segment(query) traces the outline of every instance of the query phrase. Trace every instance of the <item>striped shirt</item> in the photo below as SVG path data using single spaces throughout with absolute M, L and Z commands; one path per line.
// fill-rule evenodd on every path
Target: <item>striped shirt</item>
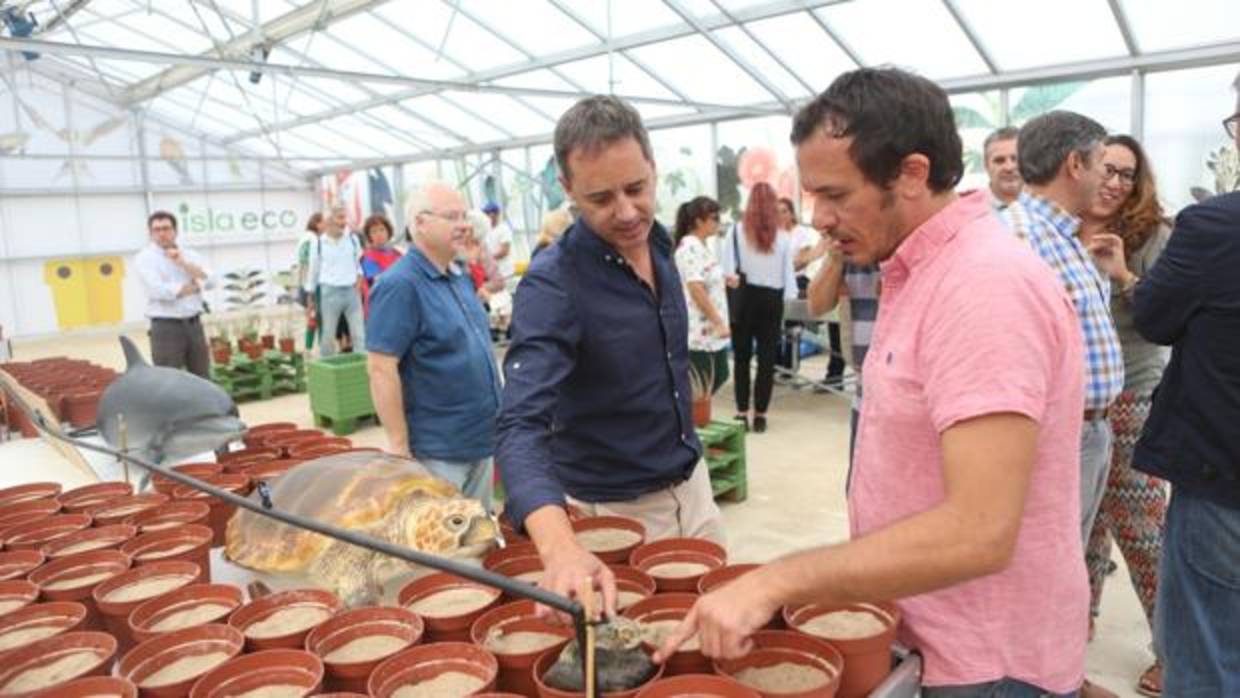
M 1111 284 L 1101 277 L 1090 256 L 1077 237 L 1081 221 L 1047 199 L 1023 191 L 1017 200 L 998 215 L 1018 237 L 1028 242 L 1044 261 L 1057 273 L 1071 297 L 1081 324 L 1085 347 L 1085 410 L 1095 410 L 1107 408 L 1122 390 L 1124 382 L 1124 367 L 1121 347 L 1110 311 Z
M 879 289 L 881 274 L 878 266 L 857 266 L 845 262 L 843 279 L 847 289 L 851 322 L 851 336 L 852 364 L 859 372 L 864 363 L 865 357 L 872 340 L 873 331 L 878 312 Z M 859 394 L 861 389 L 859 383 L 857 389 Z

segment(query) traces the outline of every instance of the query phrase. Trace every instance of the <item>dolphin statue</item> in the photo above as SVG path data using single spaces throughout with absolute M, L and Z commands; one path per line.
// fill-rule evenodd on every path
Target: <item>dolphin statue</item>
M 127 370 L 105 389 L 98 406 L 97 425 L 103 438 L 110 447 L 122 448 L 119 425 L 122 414 L 126 430 L 125 446 L 128 453 L 155 464 L 171 462 L 219 448 L 243 435 L 248 427 L 238 418 L 238 409 L 230 396 L 217 385 L 183 370 L 153 366 L 146 361 L 131 340 L 123 336 L 120 340 L 127 362 Z

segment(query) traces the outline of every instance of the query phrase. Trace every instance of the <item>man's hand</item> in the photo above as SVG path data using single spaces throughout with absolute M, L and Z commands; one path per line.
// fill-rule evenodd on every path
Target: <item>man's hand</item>
M 180 298 L 185 297 L 199 293 L 199 287 L 196 281 L 192 280 L 182 286 L 178 292 L 176 297 Z
M 176 247 L 165 247 L 164 251 L 166 258 L 179 265 L 184 261 L 181 251 Z
M 548 591 L 579 600 L 585 599 L 587 582 L 602 592 L 603 606 L 601 610 L 609 618 L 616 616 L 617 593 L 614 574 L 602 561 L 574 541 L 571 545 L 560 545 L 557 550 L 543 557 L 544 567 L 539 586 Z M 536 615 L 545 619 L 553 616 L 562 622 L 572 621 L 567 615 L 553 612 L 550 608 L 539 605 Z
M 1110 278 L 1121 283 L 1125 282 L 1131 275 L 1126 263 L 1123 239 L 1114 234 L 1102 233 L 1097 233 L 1089 241 L 1088 248 L 1098 268 Z
M 703 655 L 717 659 L 731 659 L 745 655 L 752 650 L 751 636 L 765 625 L 781 605 L 767 595 L 771 585 L 762 582 L 763 570 L 759 569 L 749 573 L 698 599 L 690 612 L 665 641 L 652 658 L 662 664 L 685 642 L 697 634 Z
M 725 278 L 725 283 L 728 288 L 739 288 L 739 275 L 727 275 Z

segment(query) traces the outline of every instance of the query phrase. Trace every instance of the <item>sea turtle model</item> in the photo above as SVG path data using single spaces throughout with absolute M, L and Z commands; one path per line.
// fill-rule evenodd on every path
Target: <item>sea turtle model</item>
M 413 460 L 374 452 L 348 452 L 301 463 L 269 483 L 270 500 L 275 508 L 426 553 L 453 558 L 479 558 L 496 545 L 500 537 L 496 523 L 478 500 L 464 498 L 456 487 Z M 410 565 L 393 558 L 241 509 L 228 523 L 225 556 L 232 562 L 255 571 L 293 578 L 334 592 L 349 608 L 379 603 L 385 581 L 412 570 Z

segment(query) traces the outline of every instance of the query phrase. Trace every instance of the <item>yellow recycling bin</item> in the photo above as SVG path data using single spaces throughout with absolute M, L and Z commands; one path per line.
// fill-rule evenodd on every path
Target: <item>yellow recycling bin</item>
M 119 323 L 123 317 L 123 286 L 124 266 L 121 257 L 108 256 L 102 257 L 48 260 L 44 265 L 44 280 L 52 290 L 59 328 L 66 329 L 104 323 Z

